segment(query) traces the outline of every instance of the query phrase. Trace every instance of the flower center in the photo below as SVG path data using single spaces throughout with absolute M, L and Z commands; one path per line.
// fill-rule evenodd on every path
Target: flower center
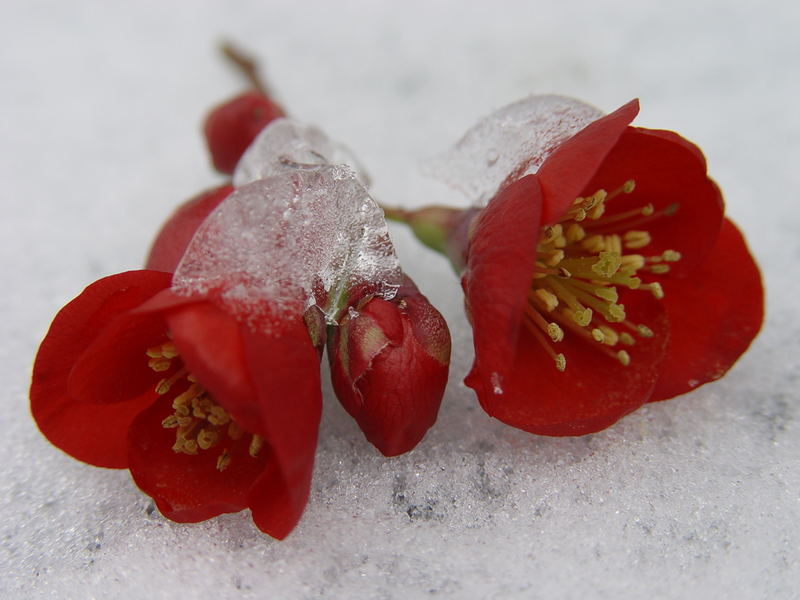
M 173 452 L 191 455 L 219 446 L 223 449 L 217 458 L 216 469 L 223 472 L 231 462 L 230 446 L 242 438 L 245 432 L 231 417 L 223 407 L 218 404 L 185 368 L 181 366 L 170 376 L 159 381 L 155 390 L 160 396 L 168 393 L 174 388 L 182 385 L 185 389 L 174 397 L 172 404 L 174 412 L 162 421 L 162 427 L 176 430 L 176 440 L 172 448 Z M 147 349 L 146 353 L 149 358 L 148 366 L 156 372 L 164 372 L 172 369 L 172 360 L 179 357 L 176 346 L 170 341 Z M 257 435 L 252 435 L 249 446 L 249 455 L 256 458 L 263 445 L 263 439 Z
M 679 207 L 676 203 L 658 211 L 650 204 L 609 216 L 604 216 L 607 202 L 622 194 L 631 194 L 635 188 L 635 180 L 629 180 L 609 194 L 603 188 L 588 197 L 577 197 L 571 208 L 558 223 L 541 227 L 538 241 L 536 265 L 525 311 L 525 324 L 555 363 L 559 371 L 566 370 L 566 357 L 552 346 L 564 340 L 565 331 L 593 344 L 602 353 L 627 366 L 632 361 L 628 351 L 619 346 L 634 347 L 637 337 L 646 338 L 654 336 L 652 330 L 644 324 L 633 323 L 627 318 L 624 305 L 618 302 L 620 288 L 650 292 L 657 299 L 663 298 L 663 290 L 658 282 L 645 283 L 640 276 L 644 273 L 661 274 L 670 271 L 669 263 L 681 260 L 680 252 L 667 250 L 658 255 L 646 256 L 639 252 L 651 243 L 650 233 L 642 227 L 659 218 L 673 215 Z

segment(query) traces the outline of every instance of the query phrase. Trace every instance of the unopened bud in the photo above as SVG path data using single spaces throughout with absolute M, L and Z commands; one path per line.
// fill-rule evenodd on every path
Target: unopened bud
M 388 457 L 411 451 L 435 422 L 447 380 L 450 354 L 450 334 L 441 315 L 418 290 L 411 280 L 407 278 L 391 302 L 380 298 L 369 298 L 344 316 L 328 342 L 333 387 L 344 408 L 355 418 L 368 440 Z

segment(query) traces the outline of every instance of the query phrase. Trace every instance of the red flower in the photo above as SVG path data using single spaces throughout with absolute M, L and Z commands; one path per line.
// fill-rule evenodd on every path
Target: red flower
M 184 297 L 171 292 L 169 274 L 153 271 L 133 271 L 99 279 L 59 312 L 42 344 L 34 366 L 30 395 L 32 414 L 49 441 L 80 460 L 100 467 L 129 468 L 138 486 L 153 498 L 162 514 L 176 522 L 194 522 L 250 507 L 256 526 L 278 539 L 287 536 L 299 519 L 308 498 L 320 413 L 319 357 L 301 318 L 275 320 L 266 312 L 259 322 L 245 325 L 212 296 Z
M 368 440 L 387 456 L 395 456 L 413 449 L 435 422 L 447 380 L 450 354 L 450 336 L 445 322 L 441 315 L 419 291 L 414 283 L 406 277 L 396 296 L 389 301 L 372 297 L 365 298 L 344 316 L 328 341 L 328 353 L 334 390 L 345 409 L 356 419 Z
M 184 254 L 196 231 L 214 209 L 227 197 L 233 192 L 234 188 L 229 184 L 225 184 L 201 193 L 179 206 L 161 228 L 154 241 L 145 264 L 146 269 L 169 272 L 174 272 Z
M 228 196 L 229 187 L 218 188 L 189 201 L 170 218 L 155 242 L 147 264 L 176 274 L 149 269 L 113 275 L 91 285 L 57 315 L 35 361 L 30 395 L 32 414 L 49 441 L 78 459 L 97 466 L 129 469 L 138 486 L 153 498 L 163 515 L 178 522 L 194 522 L 250 507 L 257 527 L 277 538 L 284 538 L 298 522 L 308 497 L 320 414 L 319 360 L 327 333 L 351 306 L 363 307 L 367 314 L 393 295 L 402 280 L 381 212 L 349 170 L 334 166 L 284 173 L 243 186 Z M 393 409 L 410 402 L 413 411 L 387 410 L 378 432 L 392 452 L 413 446 L 434 421 L 446 378 L 446 361 L 433 376 L 427 361 L 444 358 L 446 331 L 430 332 L 430 324 L 443 325 L 440 316 L 415 289 L 404 285 L 397 301 L 401 331 L 393 333 L 388 345 L 403 344 L 399 351 L 383 347 L 367 357 L 362 351 L 365 339 L 349 333 L 350 349 L 361 352 L 367 363 L 357 379 L 372 385 L 362 393 L 370 408 L 357 417 L 369 436 L 375 423 L 376 391 L 391 389 L 381 382 L 383 363 L 407 360 L 410 376 L 425 377 L 437 389 L 408 398 L 391 397 Z
M 475 362 L 465 382 L 475 390 L 485 411 L 506 423 L 537 434 L 579 435 L 601 430 L 644 403 L 671 398 L 722 376 L 745 350 L 760 328 L 763 315 L 763 293 L 758 270 L 737 228 L 723 216 L 723 201 L 717 186 L 708 178 L 701 150 L 673 132 L 629 127 L 639 108 L 635 100 L 611 114 L 593 121 L 573 136 L 566 135 L 540 156 L 523 159 L 485 209 L 465 211 L 459 221 L 452 211 L 439 211 L 437 224 L 450 232 L 445 242 L 428 232 L 428 245 L 445 247 L 462 273 L 462 283 L 474 332 Z M 411 215 L 403 218 L 419 231 L 426 229 Z M 522 176 L 531 164 L 542 164 L 534 173 Z
M 204 125 L 204 134 L 214 167 L 223 174 L 232 174 L 241 156 L 262 129 L 275 119 L 285 116 L 284 110 L 263 92 L 258 90 L 254 90 L 243 93 L 213 109 L 209 114 Z

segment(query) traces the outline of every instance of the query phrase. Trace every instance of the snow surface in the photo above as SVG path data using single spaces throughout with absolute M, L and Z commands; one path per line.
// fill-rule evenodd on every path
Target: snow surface
M 800 186 L 800 37 L 800 7 L 789 0 L 733 3 L 726 0 L 523 2 L 321 2 L 136 2 L 8 0 L 0 24 L 0 136 L 3 216 L 0 221 L 4 282 L 1 330 L 0 597 L 14 599 L 77 598 L 353 599 L 796 598 L 800 587 L 800 291 L 800 216 L 795 195 Z M 300 526 L 282 543 L 257 532 L 247 514 L 228 515 L 198 525 L 180 525 L 164 520 L 124 472 L 91 468 L 49 446 L 30 419 L 26 397 L 33 355 L 55 312 L 90 282 L 104 275 L 138 267 L 157 227 L 180 201 L 222 181 L 211 171 L 199 131 L 207 107 L 239 93 L 242 83 L 219 59 L 212 44 L 225 34 L 261 56 L 278 100 L 296 117 L 347 143 L 371 172 L 373 197 L 392 205 L 460 204 L 463 196 L 420 172 L 419 166 L 450 147 L 483 115 L 529 94 L 556 93 L 579 98 L 608 113 L 634 97 L 642 99 L 638 125 L 674 129 L 704 148 L 711 172 L 725 193 L 729 214 L 744 228 L 767 281 L 767 320 L 761 336 L 727 377 L 671 401 L 648 406 L 595 436 L 560 439 L 531 436 L 488 418 L 461 382 L 472 361 L 471 338 L 458 283 L 445 260 L 422 248 L 401 225 L 390 229 L 403 267 L 444 314 L 452 330 L 454 347 L 451 377 L 438 422 L 414 452 L 391 460 L 377 455 L 325 385 L 325 407 L 311 497 Z

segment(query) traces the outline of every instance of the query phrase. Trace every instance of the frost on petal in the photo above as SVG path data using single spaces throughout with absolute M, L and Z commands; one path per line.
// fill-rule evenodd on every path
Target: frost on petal
M 465 134 L 452 149 L 432 161 L 428 169 L 431 174 L 466 194 L 472 202 L 482 206 L 494 196 L 502 184 L 513 174 L 514 179 L 536 172 L 544 161 L 557 146 L 603 115 L 598 109 L 572 98 L 554 95 L 540 95 L 529 97 L 502 108 L 482 119 Z
M 273 121 L 261 131 L 244 153 L 233 174 L 234 187 L 241 187 L 251 182 L 287 171 L 323 165 L 347 165 L 354 169 L 357 177 L 367 187 L 370 182 L 365 171 L 347 147 L 329 139 L 327 135 L 317 127 L 303 124 L 288 118 L 281 118 Z
M 357 287 L 360 295 L 373 294 L 386 299 L 392 298 L 401 282 L 401 272 L 381 209 L 358 181 L 350 168 L 345 165 L 299 168 L 250 183 L 236 190 L 208 217 L 196 234 L 175 273 L 172 286 L 176 293 L 186 295 L 218 294 L 227 309 L 240 320 L 263 323 L 267 315 L 273 320 L 303 313 L 310 305 L 319 305 L 330 322 L 334 319 L 348 292 Z

